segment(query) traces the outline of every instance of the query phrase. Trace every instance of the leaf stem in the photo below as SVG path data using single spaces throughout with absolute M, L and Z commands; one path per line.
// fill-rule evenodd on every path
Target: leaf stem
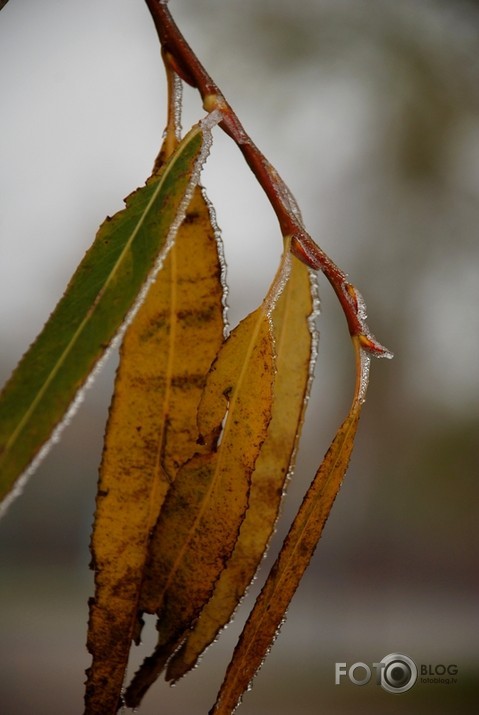
M 237 145 L 253 173 L 266 194 L 276 214 L 283 236 L 291 236 L 291 252 L 313 270 L 321 270 L 334 289 L 345 315 L 351 337 L 359 337 L 364 350 L 378 357 L 393 357 L 391 353 L 376 340 L 365 323 L 363 304 L 357 298 L 359 294 L 346 275 L 313 240 L 304 227 L 299 210 L 290 191 L 277 172 L 250 138 L 233 109 L 190 47 L 171 16 L 165 0 L 145 0 L 151 14 L 159 36 L 164 59 L 184 81 L 199 91 L 206 111 L 220 110 L 223 118 L 218 124 Z

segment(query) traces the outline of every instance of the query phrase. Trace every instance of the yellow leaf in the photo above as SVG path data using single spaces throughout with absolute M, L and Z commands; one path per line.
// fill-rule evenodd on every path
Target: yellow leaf
M 347 469 L 354 442 L 367 380 L 366 370 L 360 375 L 360 368 L 366 364 L 359 357 L 362 352 L 358 339 L 353 339 L 357 355 L 358 375 L 356 393 L 350 412 L 338 431 L 309 489 L 253 609 L 242 632 L 214 706 L 209 715 L 230 715 L 235 709 L 267 654 L 283 621 L 287 609 L 313 554 Z
M 227 415 L 218 449 L 197 454 L 181 468 L 168 494 L 152 538 L 149 563 L 140 601 L 140 611 L 159 614 L 159 644 L 154 657 L 135 678 L 133 688 L 126 693 L 126 702 L 131 707 L 135 707 L 146 688 L 157 676 L 163 665 L 211 595 L 214 584 L 232 553 L 248 503 L 251 476 L 271 415 L 273 372 L 273 349 L 269 322 L 263 310 L 259 308 L 236 328 L 225 343 L 210 373 L 199 411 L 199 427 L 206 445 L 213 445 L 219 435 L 223 418 Z
M 196 626 L 180 649 L 169 662 L 166 678 L 175 681 L 193 667 L 201 653 L 214 639 L 219 631 L 230 619 L 239 601 L 252 579 L 265 551 L 276 522 L 287 475 L 291 468 L 303 420 L 311 372 L 311 355 L 313 346 L 313 336 L 309 322 L 314 307 L 309 268 L 292 257 L 292 270 L 287 283 L 272 313 L 276 358 L 276 371 L 272 418 L 253 475 L 248 509 L 232 557 L 216 584 L 213 595 L 202 611 Z
M 208 370 L 223 340 L 223 291 L 220 279 L 221 267 L 208 207 L 201 190 L 197 187 L 177 236 L 158 278 L 150 290 L 135 319 L 125 334 L 107 430 L 99 481 L 92 549 L 96 586 L 95 597 L 91 604 L 88 644 L 93 660 L 88 676 L 86 703 L 89 712 L 114 713 L 118 706 L 132 638 L 135 634 L 135 620 L 150 535 L 177 467 L 193 453 L 197 437 L 196 412 Z
M 248 505 L 252 473 L 266 435 L 272 412 L 274 377 L 274 350 L 270 314 L 289 267 L 289 252 L 286 251 L 276 278 L 263 304 L 239 324 L 224 344 L 211 368 L 198 410 L 200 441 L 205 447 L 181 468 L 167 496 L 152 538 L 147 574 L 141 593 L 140 611 L 158 614 L 159 641 L 153 656 L 145 660 L 125 694 L 125 702 L 130 707 L 136 707 L 150 685 L 158 676 L 168 659 L 194 625 L 201 611 L 211 596 L 215 584 L 232 554 Z

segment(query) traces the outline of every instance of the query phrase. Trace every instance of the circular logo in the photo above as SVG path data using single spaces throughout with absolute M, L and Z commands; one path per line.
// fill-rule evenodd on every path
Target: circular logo
M 387 691 L 393 693 L 402 693 L 412 688 L 417 679 L 417 668 L 414 662 L 410 657 L 400 654 L 393 653 L 386 656 L 381 660 L 382 667 L 381 672 L 381 686 Z

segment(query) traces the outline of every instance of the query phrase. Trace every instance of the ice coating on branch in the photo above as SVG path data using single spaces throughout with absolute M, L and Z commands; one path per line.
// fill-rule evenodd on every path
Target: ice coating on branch
M 304 225 L 301 212 L 295 198 L 288 187 L 281 178 L 277 185 L 280 195 L 281 199 L 283 203 L 290 213 L 294 215 L 298 222 L 301 227 L 304 227 Z
M 185 217 L 194 189 L 198 185 L 201 173 L 210 151 L 212 143 L 212 130 L 222 118 L 220 111 L 214 111 L 206 116 L 200 123 L 202 134 L 202 145 L 191 175 L 186 191 L 180 204 L 175 218 L 170 227 L 164 246 L 142 288 L 120 327 L 103 354 L 98 360 L 84 383 L 79 389 L 66 411 L 64 417 L 55 427 L 50 437 L 41 448 L 30 464 L 19 477 L 16 481 L 12 489 L 0 505 L 0 518 L 5 514 L 11 504 L 22 492 L 31 475 L 35 472 L 54 444 L 58 442 L 63 431 L 70 423 L 84 398 L 86 390 L 90 388 L 111 353 L 118 345 L 122 339 L 126 330 L 134 318 L 144 300 L 149 289 L 156 279 L 158 274 L 175 239 L 178 230 Z
M 273 166 L 265 159 L 270 174 L 273 178 L 276 192 L 287 212 L 293 215 L 296 219 L 299 225 L 304 229 L 304 225 L 300 209 L 296 200 L 289 188 Z

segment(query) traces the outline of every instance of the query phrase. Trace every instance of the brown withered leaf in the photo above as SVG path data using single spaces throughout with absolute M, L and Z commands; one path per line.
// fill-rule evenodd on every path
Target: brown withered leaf
M 90 608 L 88 647 L 94 659 L 88 673 L 86 697 L 86 713 L 115 713 L 118 707 L 132 639 L 135 633 L 139 593 L 143 577 L 150 535 L 178 466 L 194 452 L 197 437 L 196 412 L 208 370 L 223 340 L 223 290 L 220 279 L 221 269 L 214 230 L 210 220 L 209 209 L 201 190 L 197 187 L 175 241 L 160 273 L 124 338 L 105 440 L 98 490 L 92 549 L 96 589 Z
M 354 343 L 357 355 L 358 375 L 356 393 L 350 412 L 338 431 L 306 495 L 262 590 L 245 625 L 229 665 L 215 704 L 209 715 L 231 715 L 265 658 L 283 621 L 287 609 L 313 554 L 348 466 L 354 442 L 367 380 L 367 376 L 358 369 L 366 364 L 358 358 L 362 350 L 356 337 Z
M 232 554 L 247 507 L 252 473 L 271 418 L 274 376 L 274 360 L 273 341 L 267 307 L 265 303 L 237 326 L 222 347 L 210 371 L 198 411 L 200 442 L 204 443 L 204 451 L 196 454 L 180 469 L 167 497 L 152 537 L 149 562 L 140 600 L 140 611 L 158 614 L 159 641 L 154 655 L 145 661 L 125 693 L 125 702 L 130 707 L 136 707 L 146 691 L 162 670 L 166 661 L 194 623 L 203 607 L 210 597 L 215 583 Z
M 197 623 L 182 646 L 169 662 L 166 676 L 166 680 L 176 680 L 193 667 L 201 653 L 215 638 L 222 627 L 228 622 L 256 571 L 265 551 L 276 522 L 287 475 L 291 468 L 302 425 L 311 375 L 312 349 L 316 349 L 316 339 L 309 324 L 315 297 L 308 268 L 293 257 L 289 279 L 272 313 L 276 358 L 276 371 L 272 418 L 253 474 L 248 509 L 232 557 L 216 583 L 213 595 L 202 611 Z

